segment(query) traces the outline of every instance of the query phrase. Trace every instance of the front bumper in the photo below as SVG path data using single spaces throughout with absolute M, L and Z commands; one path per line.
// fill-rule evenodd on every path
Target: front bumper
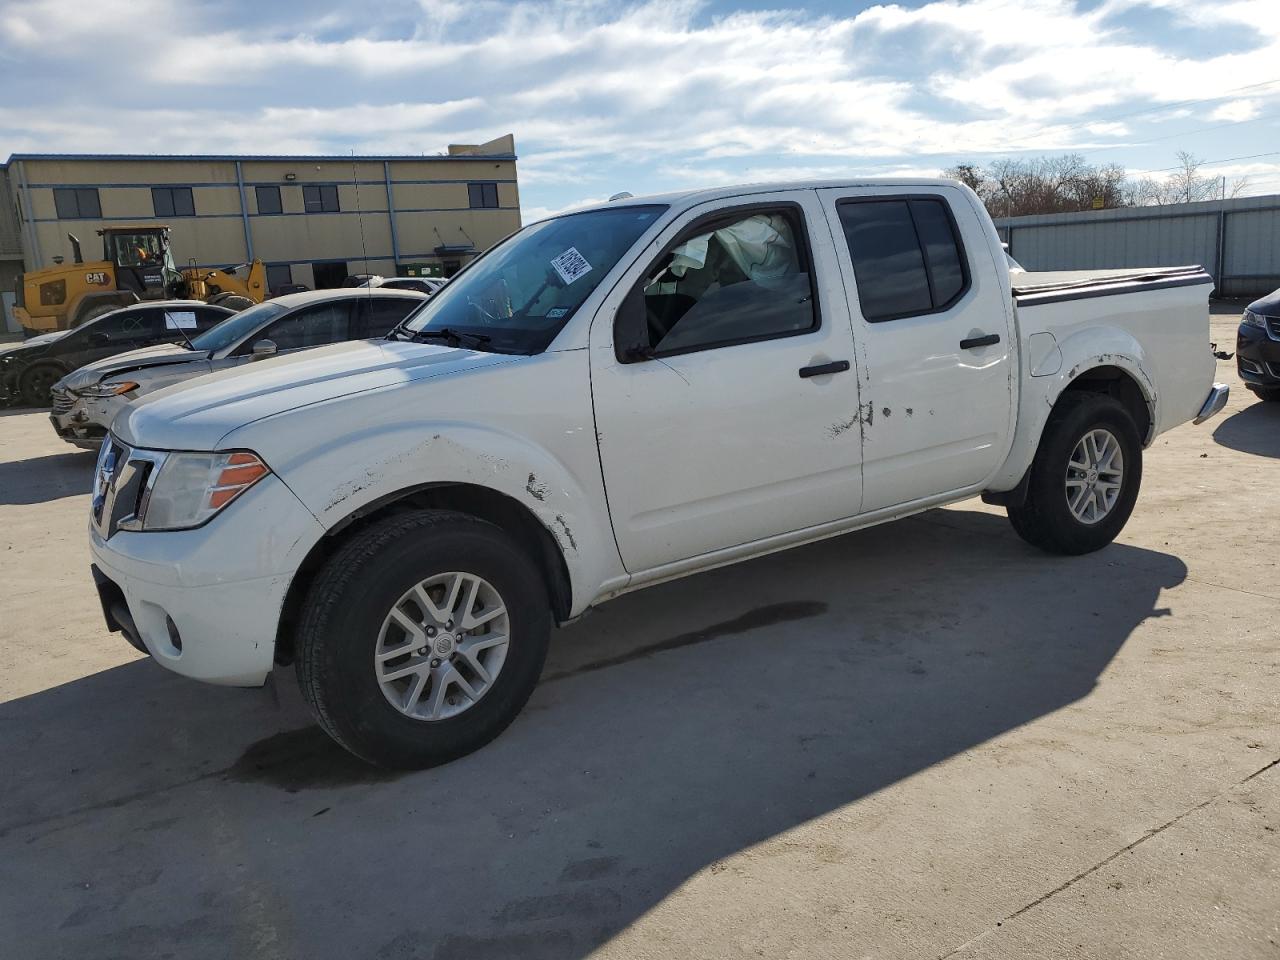
M 116 411 L 111 408 L 113 398 L 88 398 L 55 388 L 52 393 L 51 424 L 61 439 L 83 449 L 97 449 L 108 432 L 111 421 Z
M 1280 340 L 1272 336 L 1265 330 L 1251 325 L 1241 324 L 1238 328 L 1236 346 L 1237 373 L 1245 383 L 1265 388 L 1280 388 Z M 1273 323 L 1278 322 L 1271 318 L 1267 318 Z
M 118 530 L 108 539 L 90 522 L 91 553 L 95 580 L 109 630 L 121 632 L 136 646 L 141 645 L 162 667 L 203 682 L 237 686 L 260 686 L 272 669 L 282 605 L 295 571 L 308 550 L 323 533 L 323 528 L 279 479 L 269 475 L 207 524 L 194 530 L 137 532 Z

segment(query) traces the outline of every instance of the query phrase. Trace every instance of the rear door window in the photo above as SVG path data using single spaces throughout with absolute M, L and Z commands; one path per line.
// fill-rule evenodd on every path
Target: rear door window
M 910 197 L 879 200 L 839 200 L 837 209 L 854 269 L 859 303 L 865 320 L 879 322 L 946 310 L 968 289 L 968 275 L 963 248 L 955 225 L 943 200 L 935 197 Z

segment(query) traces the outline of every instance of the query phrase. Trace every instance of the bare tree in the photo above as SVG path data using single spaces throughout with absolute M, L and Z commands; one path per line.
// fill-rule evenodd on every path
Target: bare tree
M 1182 150 L 1178 153 L 1179 167 L 1166 179 L 1145 178 L 1130 180 L 1124 168 L 1117 164 L 1091 165 L 1079 154 L 1045 157 L 997 159 L 983 166 L 970 162 L 962 163 L 944 171 L 944 175 L 961 181 L 977 193 L 993 216 L 1004 217 L 1187 202 L 1239 195 L 1248 188 L 1248 178 L 1236 178 L 1231 181 L 1203 175 L 1200 170 L 1203 161 Z
M 997 159 L 984 167 L 965 162 L 945 171 L 945 175 L 960 180 L 976 191 L 993 216 L 1009 216 L 1063 212 L 1123 206 L 1126 201 L 1124 168 L 1113 164 L 1098 166 L 1087 164 L 1079 154 L 1068 154 L 1056 157 Z
M 1146 177 L 1132 183 L 1129 188 L 1130 202 L 1134 205 L 1173 204 L 1238 197 L 1249 187 L 1248 177 L 1231 178 L 1205 176 L 1200 171 L 1203 162 L 1187 151 L 1179 151 L 1177 155 L 1180 164 L 1168 178 L 1161 180 Z

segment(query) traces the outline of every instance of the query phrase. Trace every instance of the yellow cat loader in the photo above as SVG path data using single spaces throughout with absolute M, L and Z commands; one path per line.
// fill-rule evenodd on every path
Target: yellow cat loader
M 63 257 L 54 257 L 54 266 L 20 275 L 16 284 L 16 303 L 13 312 L 27 336 L 74 327 L 117 308 L 150 299 L 197 299 L 239 310 L 263 301 L 267 291 L 265 267 L 260 260 L 228 270 L 204 270 L 193 267 L 180 271 L 174 266 L 169 226 L 150 224 L 107 228 L 96 231 L 103 239 L 103 257 L 100 261 L 84 262 L 79 239 L 69 234 L 74 263 L 66 264 Z

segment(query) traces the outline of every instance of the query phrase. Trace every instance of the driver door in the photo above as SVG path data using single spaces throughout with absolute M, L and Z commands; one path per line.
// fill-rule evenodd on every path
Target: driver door
M 616 540 L 627 571 L 636 573 L 856 516 L 861 503 L 861 442 L 852 332 L 829 231 L 814 192 L 796 191 L 706 204 L 678 219 L 627 274 L 596 315 L 591 332 L 592 387 L 600 455 Z

